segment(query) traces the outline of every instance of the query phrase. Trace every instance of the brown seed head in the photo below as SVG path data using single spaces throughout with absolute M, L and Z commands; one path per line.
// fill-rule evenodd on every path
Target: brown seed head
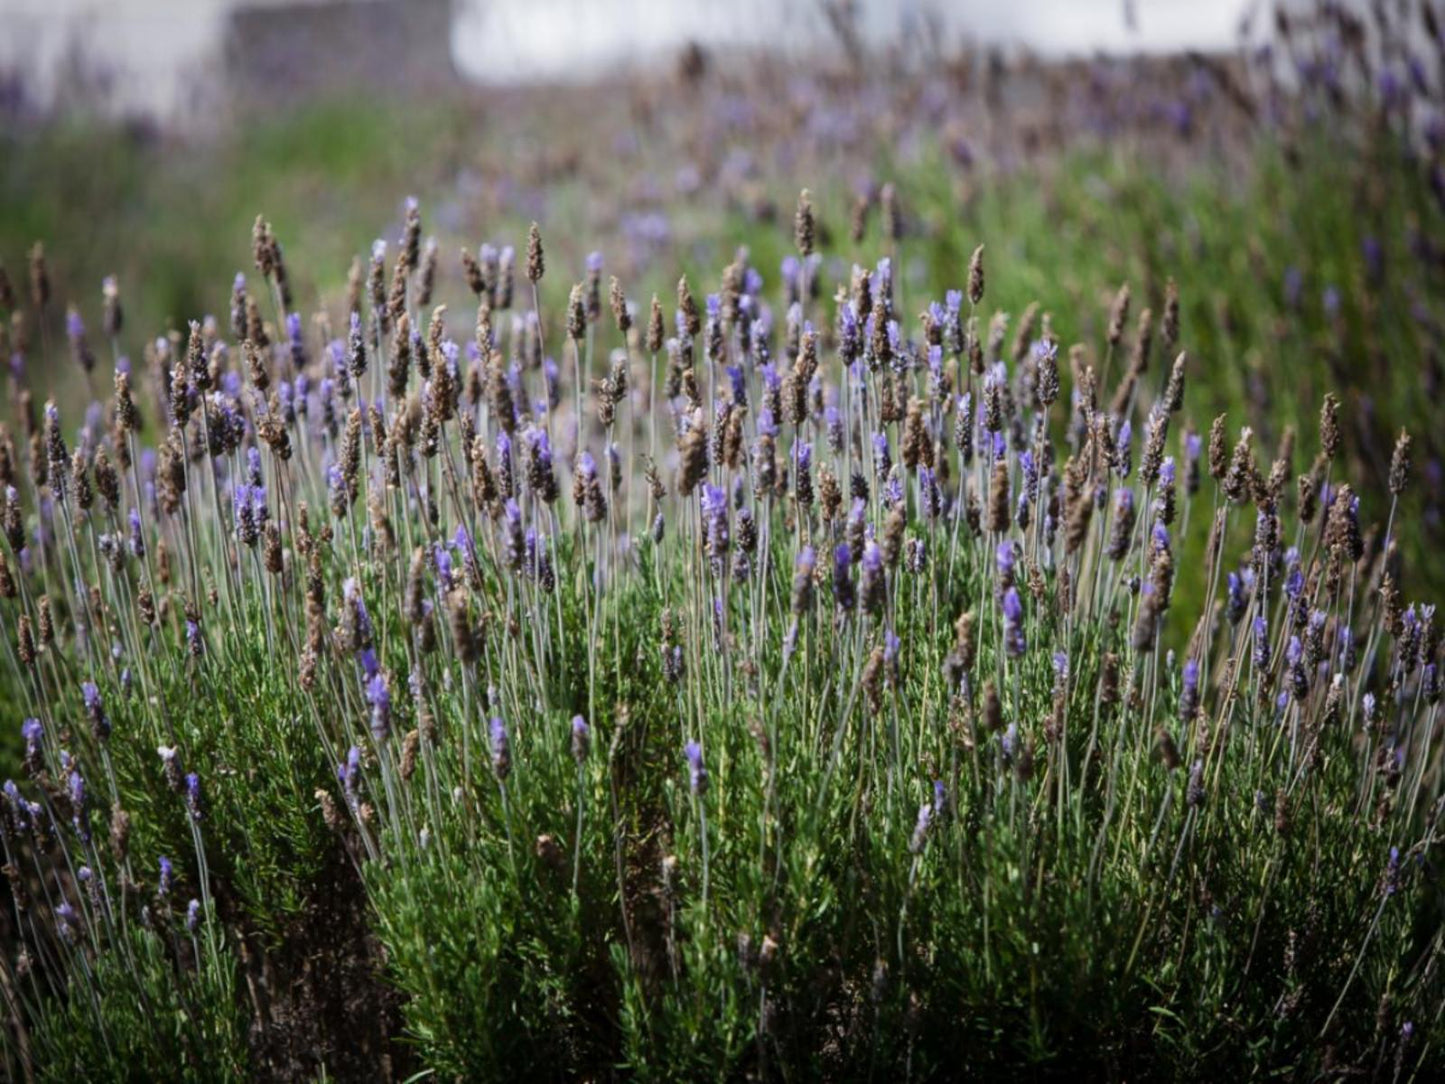
M 1218 482 L 1223 479 L 1228 468 L 1227 449 L 1226 414 L 1221 414 L 1215 418 L 1211 426 L 1208 447 L 1209 474 Z
M 1331 391 L 1325 395 L 1321 409 L 1319 426 L 1321 448 L 1327 460 L 1333 461 L 1337 456 L 1340 448 L 1341 438 L 1338 418 L 1339 406 L 1339 398 Z
M 972 305 L 977 306 L 981 301 L 985 292 L 985 274 L 983 260 L 984 245 L 980 244 L 975 249 L 969 261 L 967 290 L 969 299 Z
M 1130 305 L 1130 292 L 1129 287 L 1126 282 L 1120 288 L 1111 307 L 1107 335 L 1108 346 L 1113 349 L 1117 349 L 1127 322 Z
M 700 332 L 702 327 L 701 316 L 690 289 L 686 276 L 679 278 L 677 289 L 677 297 L 678 309 L 683 318 L 683 329 L 689 337 L 696 337 Z
M 813 253 L 815 242 L 815 224 L 810 192 L 805 187 L 799 194 L 794 222 L 795 242 L 800 254 L 806 258 Z
M 1389 489 L 1392 495 L 1397 496 L 1403 491 L 1408 481 L 1411 465 L 1411 453 L 1412 439 L 1405 429 L 1401 429 L 1392 457 L 1388 480 Z
M 543 277 L 545 269 L 545 261 L 539 225 L 534 221 L 529 228 L 526 272 L 527 278 L 534 286 L 540 282 Z

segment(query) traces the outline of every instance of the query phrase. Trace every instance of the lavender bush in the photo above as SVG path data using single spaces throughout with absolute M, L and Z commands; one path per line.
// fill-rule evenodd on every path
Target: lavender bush
M 795 216 L 800 258 L 772 277 L 740 253 L 702 304 L 682 279 L 674 312 L 635 300 L 592 259 L 559 318 L 531 307 L 547 268 L 538 229 L 517 264 L 471 278 L 476 316 L 460 326 L 433 298 L 441 271 L 422 259 L 416 206 L 397 246 L 380 242 L 341 322 L 297 315 L 280 242 L 257 220 L 254 275 L 235 278 L 229 327 L 207 318 L 125 360 L 118 317 L 93 349 L 82 315 L 71 313 L 69 348 L 82 365 L 111 339 L 115 393 L 77 424 L 18 390 L 19 435 L 4 434 L 6 661 L 29 781 L 5 786 L 3 829 L 17 945 L 5 966 L 14 1058 L 34 1072 L 129 1071 L 159 1055 L 178 1076 L 246 1076 L 282 991 L 272 984 L 310 881 L 333 876 L 366 899 L 359 941 L 426 1067 L 483 1076 L 553 1051 L 560 1074 L 607 1065 L 643 1075 L 839 1072 L 863 1059 L 902 1073 L 1087 1055 L 1098 1071 L 1184 1072 L 1216 1065 L 1423 1065 L 1439 1035 L 1438 904 L 1440 638 L 1433 606 L 1404 601 L 1392 510 L 1411 479 L 1410 437 L 1401 434 L 1387 492 L 1355 492 L 1337 470 L 1339 403 L 1324 401 L 1315 454 L 1300 471 L 1293 437 L 1267 455 L 1221 415 L 1203 433 L 1186 412 L 1187 330 L 1117 299 L 1106 341 L 1061 348 L 1061 328 L 1038 309 L 987 318 L 983 247 L 955 289 L 908 320 L 889 258 L 824 288 L 806 192 Z M 1204 602 L 1194 613 L 1174 606 L 1176 580 L 1188 577 Z M 44 305 L 44 264 L 35 260 L 31 301 Z
M 1441 641 L 1434 605 L 1406 593 L 1415 443 L 1402 429 L 1380 485 L 1353 474 L 1341 450 L 1357 419 L 1333 393 L 1269 443 L 1244 418 L 1192 414 L 1196 383 L 1231 379 L 1194 356 L 1191 293 L 1212 289 L 1182 261 L 1161 291 L 1093 284 L 1108 304 L 1053 311 L 996 290 L 1011 257 L 1004 237 L 929 268 L 935 297 L 897 273 L 909 254 L 889 191 L 863 263 L 833 261 L 807 190 L 792 213 L 792 252 L 767 264 L 741 247 L 717 276 L 634 295 L 597 252 L 569 267 L 548 252 L 543 225 L 454 254 L 427 240 L 421 205 L 359 260 L 343 303 L 308 308 L 272 225 L 257 218 L 247 270 L 215 279 L 215 312 L 156 339 L 130 327 L 120 279 L 67 311 L 60 340 L 45 250 L 35 247 L 24 283 L 0 291 L 19 357 L 0 441 L 0 698 L 17 753 L 0 805 L 6 891 L 0 977 L 6 1071 L 15 1078 L 694 1078 L 1216 1077 L 1229 1072 L 1430 1080 L 1443 1064 Z M 67 365 L 88 394 L 75 412 L 30 390 Z

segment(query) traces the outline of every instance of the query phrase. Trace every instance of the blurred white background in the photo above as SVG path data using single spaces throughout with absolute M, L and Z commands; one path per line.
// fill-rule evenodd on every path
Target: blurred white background
M 689 40 L 717 48 L 762 46 L 798 52 L 834 43 L 820 0 L 470 0 L 422 0 L 427 7 L 450 4 L 448 50 L 456 73 L 483 82 L 584 79 L 627 65 L 643 65 L 672 57 Z M 184 114 L 196 100 L 196 90 L 224 56 L 238 10 L 282 21 L 297 7 L 388 5 L 406 14 L 405 0 L 0 0 L 0 71 L 20 74 L 31 97 L 44 104 L 72 74 L 74 57 L 83 56 L 86 68 L 105 77 L 109 102 L 115 111 L 145 113 L 167 120 Z M 1242 18 L 1258 0 L 918 0 L 853 0 L 859 31 L 870 44 L 891 43 L 923 31 L 929 41 L 1027 47 L 1046 56 L 1231 47 Z

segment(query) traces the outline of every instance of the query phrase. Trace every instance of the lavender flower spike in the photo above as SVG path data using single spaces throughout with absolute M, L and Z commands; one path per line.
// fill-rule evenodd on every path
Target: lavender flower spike
M 505 724 L 500 717 L 492 717 L 489 726 L 492 765 L 499 781 L 504 783 L 511 770 L 511 756 L 509 735 Z
M 694 741 L 688 741 L 684 748 L 684 754 L 689 764 L 690 787 L 692 792 L 695 796 L 702 796 L 707 792 L 709 781 L 709 776 L 703 762 L 703 753 L 700 745 Z
M 934 813 L 934 807 L 932 802 L 925 802 L 920 805 L 917 820 L 909 844 L 909 852 L 916 855 L 923 851 L 932 822 Z
M 587 760 L 590 751 L 591 741 L 590 727 L 583 716 L 579 714 L 572 719 L 571 726 L 571 746 L 572 754 L 579 766 Z
M 1027 645 L 1023 630 L 1023 610 L 1021 600 L 1016 588 L 1010 587 L 1005 593 L 1002 600 L 1004 627 L 1005 650 L 1012 657 L 1021 657 L 1026 651 Z

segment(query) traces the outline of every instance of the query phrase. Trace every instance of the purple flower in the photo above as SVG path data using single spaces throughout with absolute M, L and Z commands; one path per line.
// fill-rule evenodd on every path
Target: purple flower
M 1016 555 L 1013 541 L 1008 538 L 999 543 L 996 549 L 996 562 L 999 579 L 1003 584 L 1012 584 L 1015 569 Z
M 590 751 L 591 737 L 590 728 L 583 716 L 579 714 L 573 717 L 571 724 L 571 748 L 572 754 L 579 766 L 587 759 Z
M 1023 609 L 1020 597 L 1016 588 L 1011 587 L 1003 594 L 1002 603 L 1005 649 L 1010 656 L 1017 658 L 1025 653 L 1027 647 L 1022 625 L 1023 619 Z
M 882 550 L 876 542 L 871 540 L 866 543 L 861 563 L 861 577 L 860 588 L 864 610 L 875 617 L 881 614 L 886 604 L 886 583 Z
M 128 514 L 129 534 L 129 550 L 132 556 L 138 559 L 144 557 L 146 550 L 139 511 L 136 507 L 131 507 Z
M 200 821 L 204 818 L 205 804 L 200 778 L 197 773 L 191 772 L 185 776 L 185 790 L 187 810 L 193 821 Z
M 701 746 L 696 741 L 688 741 L 684 747 L 684 754 L 689 766 L 689 773 L 690 789 L 695 796 L 701 796 L 707 792 L 709 781 L 709 776 L 703 762 L 703 754 Z
M 883 488 L 882 498 L 885 506 L 894 507 L 901 505 L 904 497 L 904 489 L 900 471 L 896 467 L 889 474 Z
M 932 816 L 933 820 L 941 820 L 947 813 L 949 805 L 949 798 L 947 790 L 942 780 L 936 779 L 933 784 L 934 794 Z
M 503 521 L 505 562 L 508 567 L 515 570 L 522 567 L 525 554 L 525 541 L 520 510 L 515 499 L 508 499 L 504 507 Z
M 1115 441 L 1115 451 L 1114 466 L 1121 478 L 1127 478 L 1132 471 L 1132 425 L 1126 418 L 1119 427 Z
M 101 695 L 95 682 L 87 681 L 82 684 L 82 694 L 85 710 L 90 721 L 93 733 L 97 741 L 102 742 L 107 740 L 111 731 L 111 724 L 105 712 Z
M 1285 592 L 1292 600 L 1299 597 L 1305 585 L 1305 580 L 1302 570 L 1296 565 L 1288 574 L 1285 581 Z
M 1181 718 L 1186 721 L 1192 720 L 1197 713 L 1199 702 L 1199 687 L 1200 667 L 1198 661 L 1192 658 L 1185 662 L 1182 672 L 1182 679 L 1179 708 Z
M 1391 846 L 1389 853 L 1383 888 L 1384 896 L 1393 896 L 1399 889 L 1401 880 L 1401 863 L 1399 847 Z
M 355 811 L 357 807 L 361 769 L 361 751 L 358 746 L 353 745 L 349 749 L 346 760 L 338 767 L 338 779 L 342 783 L 344 792 L 348 805 Z
M 1243 617 L 1247 603 L 1247 598 L 1244 582 L 1240 575 L 1232 571 L 1227 574 L 1227 589 L 1226 616 L 1231 625 L 1237 624 Z
M 188 932 L 192 934 L 196 933 L 201 922 L 201 905 L 198 899 L 192 898 L 188 905 L 185 923 Z
M 918 476 L 921 509 L 926 519 L 931 522 L 936 521 L 942 512 L 942 493 L 934 470 L 926 466 L 920 466 Z
M 1254 639 L 1253 658 L 1254 667 L 1259 670 L 1264 670 L 1268 668 L 1270 660 L 1270 646 L 1267 619 L 1261 614 L 1255 618 L 1253 624 L 1253 635 Z
M 433 561 L 437 576 L 439 590 L 444 595 L 450 592 L 453 586 L 452 579 L 453 574 L 452 559 L 445 546 L 440 542 L 433 545 Z
M 747 387 L 745 374 L 741 366 L 727 366 L 726 373 L 730 382 L 732 401 L 738 406 L 747 406 Z
M 844 441 L 844 428 L 841 413 L 835 405 L 830 404 L 825 407 L 824 414 L 824 422 L 829 448 L 835 454 L 841 454 Z
M 920 805 L 916 822 L 909 844 L 909 852 L 917 856 L 922 852 L 926 844 L 934 814 L 933 802 L 925 802 Z
M 379 745 L 390 735 L 391 710 L 391 697 L 387 680 L 383 673 L 377 672 L 368 680 L 366 688 L 366 698 L 371 708 L 370 727 L 374 739 Z
M 68 945 L 73 945 L 76 939 L 75 925 L 77 920 L 77 914 L 72 905 L 67 902 L 63 902 L 56 906 L 54 913 L 57 921 L 57 932 L 61 939 Z
M 847 543 L 842 543 L 834 550 L 834 590 L 836 602 L 839 609 L 849 613 L 854 607 L 856 601 L 851 576 L 851 553 Z
M 67 777 L 68 793 L 72 809 L 72 820 L 78 834 L 83 841 L 89 841 L 87 794 L 84 780 L 77 770 L 72 769 Z
M 890 473 L 892 465 L 891 453 L 887 433 L 879 432 L 872 435 L 875 472 L 879 477 L 885 477 Z
M 884 661 L 891 664 L 896 662 L 900 653 L 902 641 L 892 629 L 886 629 L 884 637 Z
M 38 718 L 28 718 L 22 724 L 21 733 L 26 745 L 26 760 L 36 759 L 40 754 L 40 745 L 43 735 L 43 726 Z
M 931 345 L 928 350 L 927 362 L 931 377 L 936 387 L 941 380 L 942 376 L 943 349 L 941 345 Z M 937 308 L 936 302 L 932 307 Z
M 858 358 L 863 348 L 860 325 L 851 303 L 840 307 L 838 334 L 839 351 L 846 363 L 850 364 Z
M 510 485 L 510 480 L 513 476 L 513 448 L 511 439 L 506 432 L 499 432 L 496 439 L 497 463 L 497 472 L 506 480 L 503 484 Z
M 173 866 L 169 857 L 161 856 L 159 860 L 159 878 L 157 891 L 159 895 L 163 897 L 169 894 L 173 883 Z
M 509 733 L 501 717 L 493 717 L 489 724 L 489 736 L 492 764 L 499 781 L 504 782 L 511 771 L 511 757 Z

